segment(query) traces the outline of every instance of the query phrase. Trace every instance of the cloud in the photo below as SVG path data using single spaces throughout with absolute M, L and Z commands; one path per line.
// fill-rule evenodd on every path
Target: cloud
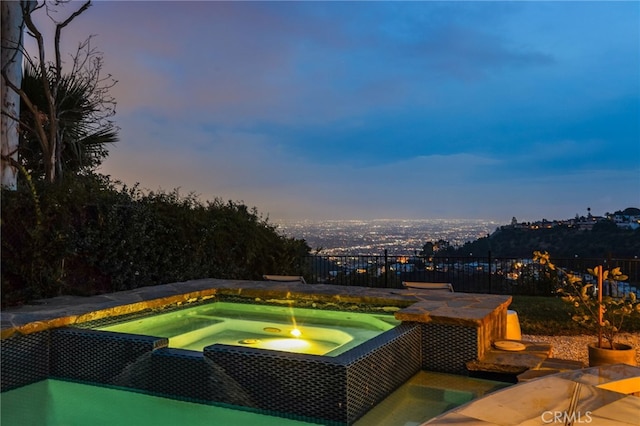
M 550 219 L 589 200 L 594 210 L 612 199 L 625 205 L 638 204 L 637 195 L 627 189 L 638 187 L 637 122 L 640 88 L 636 73 L 640 63 L 637 10 L 630 3 L 512 2 L 97 2 L 68 28 L 63 41 L 71 47 L 91 33 L 105 56 L 105 69 L 120 81 L 112 92 L 118 102 L 117 124 L 121 127 L 121 139 L 102 168 L 113 176 L 151 189 L 180 187 L 209 198 L 241 200 L 275 217 L 356 218 L 392 217 L 533 218 L 543 210 Z
M 193 115 L 228 126 L 267 121 L 285 124 L 330 122 L 367 113 L 373 108 L 387 108 L 392 111 L 402 107 L 433 102 L 432 76 L 473 79 L 483 77 L 493 67 L 534 65 L 545 63 L 549 56 L 535 51 L 522 52 L 506 46 L 503 38 L 475 28 L 462 28 L 448 23 L 456 11 L 448 11 L 434 29 L 426 30 L 415 23 L 407 30 L 411 36 L 401 42 L 392 32 L 375 30 L 383 25 L 387 8 L 384 4 L 255 4 L 216 2 L 187 2 L 180 5 L 170 2 L 160 2 L 152 7 L 144 2 L 98 2 L 94 8 L 105 18 L 98 22 L 78 19 L 78 23 L 101 35 L 108 68 L 121 81 L 115 90 L 123 111 L 143 107 L 168 115 Z M 406 4 L 408 10 L 430 9 L 430 4 Z M 359 25 L 362 21 L 353 19 L 363 13 L 370 22 L 367 26 Z M 115 33 L 107 22 L 119 21 L 119 30 Z M 74 31 L 90 30 L 81 26 Z M 164 36 L 157 37 L 160 28 Z
M 449 27 L 434 34 L 432 38 L 421 43 L 415 48 L 415 52 L 443 75 L 464 80 L 474 80 L 485 78 L 493 69 L 510 68 L 550 65 L 556 62 L 551 54 L 528 50 L 518 49 L 508 46 L 505 40 L 497 35 L 473 29 L 465 28 Z

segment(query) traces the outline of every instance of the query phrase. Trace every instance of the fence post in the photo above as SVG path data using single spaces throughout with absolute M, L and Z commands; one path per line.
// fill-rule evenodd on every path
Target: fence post
M 384 280 L 385 284 L 385 288 L 388 288 L 388 273 L 389 269 L 388 260 L 388 252 L 386 248 L 384 251 L 384 253 L 385 271 Z
M 491 250 L 489 250 L 488 253 L 489 279 L 489 293 L 492 294 L 493 294 L 492 282 L 492 261 Z

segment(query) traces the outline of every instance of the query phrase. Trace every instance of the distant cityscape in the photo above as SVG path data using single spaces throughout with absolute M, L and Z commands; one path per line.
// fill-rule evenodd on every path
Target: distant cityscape
M 455 246 L 486 236 L 496 230 L 501 224 L 492 221 L 478 220 L 451 220 L 447 219 L 407 220 L 381 219 L 377 220 L 291 221 L 279 223 L 278 228 L 283 235 L 305 240 L 314 253 L 321 248 L 320 254 L 329 255 L 382 255 L 386 249 L 389 255 L 408 255 L 420 252 L 426 242 L 444 240 Z
M 493 221 L 481 220 L 432 219 L 416 220 L 401 220 L 389 219 L 369 220 L 287 221 L 277 223 L 278 229 L 283 235 L 305 240 L 314 253 L 325 255 L 381 255 L 386 250 L 389 255 L 410 255 L 419 253 L 427 242 L 446 241 L 454 247 L 487 236 L 501 227 L 512 227 L 538 229 L 560 226 L 567 226 L 585 230 L 591 229 L 596 223 L 608 220 L 614 222 L 617 226 L 632 229 L 640 228 L 640 209 L 628 208 L 624 210 L 599 216 L 592 215 L 589 208 L 587 215 L 563 220 L 544 220 L 533 222 L 520 222 L 514 217 L 510 224 L 501 224 Z

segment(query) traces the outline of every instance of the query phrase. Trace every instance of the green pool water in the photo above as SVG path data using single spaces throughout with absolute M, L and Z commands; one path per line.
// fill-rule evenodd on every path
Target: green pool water
M 275 426 L 289 426 L 317 424 L 229 408 L 168 399 L 119 389 L 49 379 L 0 394 L 0 425 L 5 426 L 171 426 L 179 425 L 198 426 L 242 426 L 246 425 Z M 446 374 L 421 371 L 357 421 L 354 426 L 398 426 L 417 425 L 444 412 L 504 387 L 509 384 Z
M 394 392 L 374 407 L 366 414 L 355 422 L 354 426 L 417 426 L 445 412 L 495 391 L 511 385 L 508 383 L 472 378 L 450 374 L 434 372 L 420 371 Z
M 0 394 L 0 425 L 5 426 L 174 426 L 178 425 L 191 426 L 232 425 L 236 426 L 247 425 L 285 426 L 307 425 L 312 424 L 294 420 L 222 407 L 199 404 L 158 397 L 122 390 L 49 379 Z
M 400 324 L 391 314 L 377 314 L 265 305 L 222 302 L 217 302 L 209 304 L 146 317 L 96 328 L 100 330 L 169 338 L 169 347 L 200 351 L 205 347 L 216 343 L 317 355 L 336 356 Z

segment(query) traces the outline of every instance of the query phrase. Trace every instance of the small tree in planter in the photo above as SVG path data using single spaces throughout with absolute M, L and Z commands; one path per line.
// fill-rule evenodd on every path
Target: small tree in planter
M 586 271 L 598 279 L 598 286 L 596 291 L 593 284 L 584 282 L 583 278 L 556 266 L 551 262 L 549 252 L 534 251 L 534 261 L 546 266 L 551 271 L 558 271 L 560 285 L 557 291 L 562 297 L 563 301 L 572 306 L 574 312 L 572 319 L 587 329 L 598 333 L 598 342 L 589 345 L 590 365 L 598 365 L 610 363 L 623 362 L 635 365 L 635 351 L 633 347 L 617 342 L 618 335 L 621 331 L 626 320 L 633 315 L 640 315 L 640 301 L 633 292 L 617 297 L 602 294 L 603 284 L 607 282 L 617 282 L 629 279 L 626 275 L 622 274 L 620 268 L 605 270 L 601 265 Z M 612 362 L 603 359 L 613 357 Z M 625 351 L 629 353 L 620 353 Z

